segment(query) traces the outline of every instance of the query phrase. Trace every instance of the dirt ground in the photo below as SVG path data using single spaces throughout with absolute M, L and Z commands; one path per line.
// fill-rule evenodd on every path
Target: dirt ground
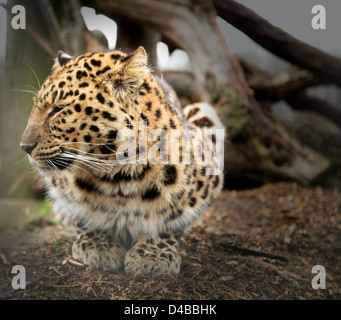
M 166 274 L 151 279 L 143 276 L 128 276 L 121 272 L 110 273 L 84 266 L 73 260 L 70 255 L 73 233 L 57 225 L 51 224 L 49 216 L 35 220 L 23 228 L 0 232 L 0 299 L 111 299 L 115 300 L 140 299 L 200 300 L 257 299 L 341 299 L 341 195 L 339 191 L 316 188 L 304 188 L 294 183 L 279 183 L 266 185 L 257 189 L 238 191 L 224 191 L 214 205 L 194 226 L 183 238 L 180 243 L 180 251 L 183 261 L 180 274 L 177 278 Z M 26 271 L 26 289 L 12 290 L 11 281 L 14 276 L 11 272 L 13 265 L 23 265 Z M 311 271 L 314 265 L 323 265 L 326 272 L 326 289 L 312 289 L 312 279 L 317 275 Z

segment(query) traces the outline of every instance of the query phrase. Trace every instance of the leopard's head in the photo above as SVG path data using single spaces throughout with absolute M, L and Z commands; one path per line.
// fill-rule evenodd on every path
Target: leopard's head
M 119 143 L 116 138 L 119 130 L 135 130 L 134 125 L 139 121 L 144 98 L 145 100 L 148 93 L 144 86 L 145 81 L 151 76 L 147 64 L 147 55 L 144 49 L 141 47 L 131 54 L 127 54 L 117 50 L 104 52 L 86 53 L 75 58 L 59 51 L 52 73 L 46 80 L 34 100 L 34 104 L 25 130 L 22 136 L 20 145 L 29 155 L 30 160 L 44 173 L 57 171 L 70 167 L 82 167 L 89 171 L 104 167 L 105 160 L 114 160 Z

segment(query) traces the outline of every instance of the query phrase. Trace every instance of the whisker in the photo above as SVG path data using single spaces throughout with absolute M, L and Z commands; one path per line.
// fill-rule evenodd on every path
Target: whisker
M 28 65 L 28 68 L 31 70 L 35 77 L 38 84 L 39 89 L 41 86 L 39 79 L 36 73 L 31 66 Z
M 53 170 L 54 171 L 58 171 L 59 172 L 55 166 L 53 165 L 54 164 L 49 161 L 51 160 L 46 160 L 45 162 L 48 167 L 49 168 Z
M 37 89 L 34 87 L 30 85 L 25 85 L 28 87 L 32 90 L 32 92 L 38 93 L 39 91 L 39 89 Z
M 116 164 L 116 161 L 114 160 L 106 160 L 95 158 L 90 157 L 82 155 L 76 154 L 66 151 L 65 150 L 63 154 L 75 159 L 80 159 L 78 160 L 86 161 L 90 163 L 94 163 L 100 165 L 107 166 L 111 166 Z
M 71 164 L 70 165 L 69 163 L 70 167 L 74 167 L 79 169 L 92 176 L 93 178 L 94 176 L 88 171 L 87 171 L 79 166 L 78 166 L 73 163 Z M 60 161 L 56 160 L 53 161 L 55 161 L 59 164 L 67 166 L 67 165 L 69 164 L 67 164 L 61 160 Z
M 63 148 L 67 149 L 72 150 L 86 154 L 94 156 L 106 156 L 108 155 L 100 154 L 90 153 L 85 151 L 74 148 L 64 146 Z M 104 161 L 106 160 L 99 159 L 98 160 Z
M 16 164 L 17 165 L 18 165 L 27 160 L 28 160 L 28 155 L 26 154 L 22 159 L 17 161 Z
M 77 154 L 70 153 L 66 151 L 62 154 L 59 156 L 63 156 L 63 155 L 68 158 L 70 158 L 95 164 L 100 165 L 104 165 L 111 166 L 112 164 L 107 162 L 107 161 L 92 158 L 81 155 L 77 155 Z
M 99 159 L 88 157 L 81 155 L 76 155 L 78 160 L 79 159 L 85 161 L 92 162 L 90 163 L 95 163 L 101 166 L 108 166 L 112 167 L 116 165 L 121 165 L 122 163 L 121 164 L 122 161 L 126 162 L 127 161 L 129 162 L 134 161 L 134 164 L 137 160 L 137 158 L 136 154 L 130 157 L 124 157 L 123 159 L 117 160 L 107 160 Z M 133 148 L 128 151 L 134 151 L 135 149 Z M 68 152 L 66 151 L 63 153 L 67 154 Z M 121 154 L 123 153 L 118 153 Z
M 79 162 L 92 169 L 99 170 L 108 173 L 111 171 L 109 170 L 107 170 L 100 165 L 102 164 L 93 163 L 84 159 L 74 156 L 76 155 L 71 155 L 64 154 L 60 155 L 59 154 L 58 159 L 64 160 L 63 159 L 63 155 L 65 159 L 69 159 L 71 158 L 75 160 L 78 160 Z
M 47 160 L 48 165 L 54 170 L 58 172 L 59 174 L 60 172 L 60 171 L 51 160 Z
M 33 95 L 37 95 L 35 94 L 37 93 L 31 90 L 23 89 L 15 89 L 11 90 L 14 92 L 18 92 L 29 93 Z

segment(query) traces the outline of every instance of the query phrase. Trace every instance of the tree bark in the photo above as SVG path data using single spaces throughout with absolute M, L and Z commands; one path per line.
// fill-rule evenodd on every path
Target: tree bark
M 32 98 L 34 91 L 39 89 L 40 83 L 47 75 L 50 69 L 52 61 L 42 48 L 30 39 L 24 30 L 14 30 L 11 25 L 12 14 L 8 14 L 7 19 L 7 33 L 6 56 L 5 60 L 0 67 L 0 197 L 32 197 L 31 184 L 35 177 L 35 173 L 29 170 L 29 165 L 24 153 L 19 145 L 22 134 L 26 126 L 29 115 L 32 105 Z M 38 7 L 33 4 L 27 12 L 27 20 L 35 24 L 35 28 L 44 30 L 44 26 L 40 17 L 40 13 Z M 9 1 L 7 5 L 10 8 L 19 3 L 16 1 Z
M 323 79 L 331 81 L 336 84 L 341 85 L 341 60 L 335 57 L 325 53 L 296 39 L 280 29 L 275 27 L 266 20 L 258 15 L 253 11 L 232 0 L 213 0 L 214 5 L 219 15 L 229 23 L 247 35 L 261 46 L 280 57 L 294 64 L 311 71 Z

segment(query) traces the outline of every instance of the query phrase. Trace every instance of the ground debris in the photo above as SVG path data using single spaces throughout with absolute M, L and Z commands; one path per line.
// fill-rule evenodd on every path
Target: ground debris
M 209 210 L 180 241 L 180 252 L 183 261 L 180 275 L 176 277 L 166 274 L 151 279 L 140 275 L 129 276 L 121 272 L 106 272 L 85 266 L 71 257 L 71 245 L 73 234 L 55 226 L 42 223 L 30 225 L 29 230 L 0 231 L 0 244 L 11 243 L 11 247 L 4 245 L 0 248 L 0 299 L 110 299 L 114 300 L 157 299 L 189 300 L 264 299 L 341 299 L 341 198 L 341 192 L 314 188 L 305 188 L 293 183 L 280 183 L 266 185 L 256 189 L 240 191 L 223 191 L 220 197 Z M 25 290 L 14 290 L 11 286 L 12 273 L 11 268 L 15 265 L 23 265 L 26 270 L 27 285 Z M 311 283 L 313 277 L 312 270 L 313 265 L 324 265 L 327 276 L 327 286 L 325 290 L 313 289 Z M 34 237 L 42 241 L 25 241 L 30 237 Z

